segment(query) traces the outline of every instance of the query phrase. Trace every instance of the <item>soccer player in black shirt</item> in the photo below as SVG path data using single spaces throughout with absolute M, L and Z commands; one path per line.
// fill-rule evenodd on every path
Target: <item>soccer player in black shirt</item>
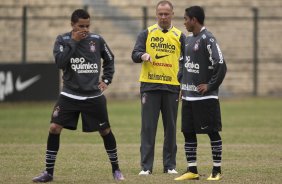
M 76 130 L 79 117 L 81 114 L 83 132 L 91 132 L 98 131 L 103 139 L 105 148 L 112 166 L 112 172 L 115 180 L 125 180 L 119 168 L 116 141 L 110 127 L 105 96 L 103 94 L 112 80 L 114 72 L 114 56 L 104 40 L 100 35 L 94 34 L 89 32 L 90 22 L 90 16 L 84 9 L 77 9 L 72 13 L 71 20 L 72 31 L 58 36 L 55 42 L 53 53 L 57 67 L 63 71 L 63 87 L 60 95 L 52 113 L 46 152 L 46 170 L 32 180 L 35 182 L 49 182 L 53 180 L 54 167 L 60 143 L 60 135 L 63 128 L 72 130 Z M 99 77 L 102 71 L 101 78 Z
M 185 9 L 184 24 L 188 32 L 193 33 L 186 38 L 184 55 L 181 59 L 181 65 L 178 77 L 181 84 L 182 98 L 182 130 L 185 140 L 185 144 L 184 148 L 188 164 L 187 172 L 179 177 L 175 178 L 175 180 L 186 180 L 199 179 L 199 175 L 197 169 L 197 138 L 196 134 L 206 134 L 209 136 L 211 145 L 213 164 L 212 174 L 206 180 L 221 180 L 221 169 L 222 141 L 219 132 L 222 128 L 220 106 L 218 98 L 218 93 L 219 87 L 224 79 L 227 69 L 226 64 L 219 46 L 214 36 L 204 26 L 205 13 L 202 7 L 197 6 L 193 6 Z

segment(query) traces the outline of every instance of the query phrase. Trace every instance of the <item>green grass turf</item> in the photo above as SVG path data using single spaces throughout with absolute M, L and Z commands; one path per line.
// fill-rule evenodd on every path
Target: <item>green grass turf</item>
M 225 99 L 221 100 L 223 127 L 221 134 L 223 141 L 223 179 L 217 183 L 282 183 L 282 99 L 278 98 L 243 98 L 241 99 Z M 6 184 L 25 183 L 32 183 L 31 179 L 44 169 L 46 143 L 50 117 L 54 102 L 37 103 L 0 103 L 0 183 Z M 139 162 L 140 158 L 139 152 L 140 140 L 140 106 L 139 101 L 116 101 L 109 99 L 108 104 L 109 116 L 113 131 L 117 140 L 120 166 L 126 178 L 123 183 L 129 184 L 160 183 L 216 183 L 204 181 L 211 172 L 212 162 L 209 141 L 207 135 L 198 135 L 198 170 L 202 176 L 199 181 L 173 181 L 177 175 L 162 174 L 162 150 L 163 132 L 162 123 L 159 121 L 155 153 L 155 158 L 153 175 L 146 177 L 137 176 L 140 170 Z M 98 133 L 82 133 L 80 123 L 77 131 L 63 130 L 61 137 L 61 144 L 56 163 L 54 183 L 66 184 L 75 183 L 95 183 L 104 184 L 115 183 L 112 178 L 110 165 L 100 137 Z M 177 168 L 180 173 L 184 172 L 187 166 L 183 148 L 184 139 L 180 130 L 180 114 L 179 112 L 177 140 L 178 145 Z

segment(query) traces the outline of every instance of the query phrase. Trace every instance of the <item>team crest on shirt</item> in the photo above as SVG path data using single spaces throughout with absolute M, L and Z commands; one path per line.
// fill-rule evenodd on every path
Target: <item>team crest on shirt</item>
M 59 50 L 60 48 L 60 52 L 63 52 L 64 48 L 63 49 L 63 45 L 60 45 Z
M 195 51 L 199 50 L 200 39 L 196 41 L 193 49 Z
M 96 51 L 95 42 L 91 41 L 89 44 L 91 53 L 92 52 L 95 52 Z
M 53 115 L 51 115 L 55 118 L 58 117 L 60 109 L 60 107 L 58 106 L 54 108 Z

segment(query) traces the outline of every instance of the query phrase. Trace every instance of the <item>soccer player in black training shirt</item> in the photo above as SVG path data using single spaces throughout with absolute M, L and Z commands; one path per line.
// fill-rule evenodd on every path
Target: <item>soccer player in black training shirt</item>
M 187 172 L 174 180 L 184 180 L 199 179 L 199 175 L 197 169 L 197 139 L 196 134 L 208 134 L 210 140 L 212 152 L 213 164 L 212 174 L 206 180 L 221 180 L 221 167 L 222 141 L 219 132 L 222 128 L 220 106 L 218 98 L 218 89 L 224 79 L 227 69 L 221 50 L 215 38 L 204 26 L 204 22 L 205 16 L 203 8 L 198 6 L 193 6 L 186 9 L 184 17 L 184 24 L 188 32 L 193 33 L 186 38 L 184 55 L 180 62 L 182 63 L 178 76 L 181 84 L 182 98 L 182 130 L 185 140 L 185 152 L 188 164 Z
M 89 32 L 90 22 L 90 16 L 84 9 L 77 9 L 72 13 L 71 20 L 72 31 L 58 36 L 55 42 L 53 53 L 57 67 L 63 71 L 63 87 L 60 95 L 52 113 L 46 152 L 46 169 L 38 176 L 32 179 L 35 182 L 49 182 L 53 180 L 54 167 L 60 143 L 60 135 L 63 128 L 72 130 L 76 130 L 79 117 L 81 114 L 83 132 L 91 132 L 98 131 L 103 139 L 105 148 L 112 166 L 112 172 L 115 180 L 125 180 L 119 168 L 116 141 L 110 127 L 105 96 L 103 94 L 112 80 L 114 72 L 114 56 L 104 40 L 100 35 L 94 34 Z M 101 81 L 99 76 L 102 71 Z M 103 71 L 100 70 L 102 66 Z

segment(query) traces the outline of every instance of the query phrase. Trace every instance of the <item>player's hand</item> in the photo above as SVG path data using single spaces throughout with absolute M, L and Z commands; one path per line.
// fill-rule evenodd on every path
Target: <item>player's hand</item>
M 152 63 L 152 61 L 151 57 L 148 53 L 144 53 L 141 57 L 142 61 L 150 61 L 148 62 Z
M 100 81 L 98 87 L 102 92 L 106 90 L 108 86 L 105 82 L 101 81 L 101 83 Z
M 72 32 L 72 39 L 76 41 L 79 41 L 87 37 L 88 36 L 88 32 L 87 31 L 83 31 L 75 30 L 75 28 Z
M 197 89 L 199 93 L 203 95 L 204 94 L 208 91 L 208 85 L 206 84 L 201 84 L 197 86 Z

